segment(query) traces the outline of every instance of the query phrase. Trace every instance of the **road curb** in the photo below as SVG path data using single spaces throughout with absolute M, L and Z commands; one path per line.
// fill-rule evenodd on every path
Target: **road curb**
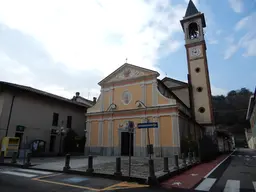
M 18 164 L 8 163 L 0 163 L 0 166 L 15 167 L 22 168 L 28 168 L 32 166 L 34 165 L 27 166 L 29 165 Z
M 175 176 L 179 175 L 184 172 L 200 164 L 199 162 L 196 163 L 188 165 L 185 167 L 181 167 L 180 169 L 172 171 L 168 173 L 157 178 L 159 183 L 163 182 Z

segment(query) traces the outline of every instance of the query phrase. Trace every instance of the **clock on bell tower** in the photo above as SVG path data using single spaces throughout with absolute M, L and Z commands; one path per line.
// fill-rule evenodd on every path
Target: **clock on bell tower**
M 198 11 L 192 0 L 190 0 L 186 11 L 185 15 L 181 21 L 180 20 L 185 36 L 185 44 L 187 56 L 189 76 L 189 81 L 191 88 L 191 108 L 196 121 L 201 124 L 207 126 L 211 126 L 213 123 L 213 115 L 211 97 L 211 90 L 209 76 L 207 60 L 206 49 L 206 45 L 204 37 L 204 29 L 206 25 L 204 14 Z

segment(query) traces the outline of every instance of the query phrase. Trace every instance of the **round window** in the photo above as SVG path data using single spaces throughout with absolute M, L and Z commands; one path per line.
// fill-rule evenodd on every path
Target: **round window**
M 200 72 L 200 68 L 198 67 L 194 69 L 196 70 L 195 71 L 198 73 Z
M 200 107 L 199 110 L 200 113 L 204 113 L 205 112 L 205 108 L 204 107 Z
M 130 92 L 126 91 L 124 92 L 123 93 L 122 98 L 122 102 L 126 105 L 130 103 L 132 98 L 132 96 Z
M 198 92 L 202 92 L 203 88 L 202 87 L 198 87 L 197 90 Z

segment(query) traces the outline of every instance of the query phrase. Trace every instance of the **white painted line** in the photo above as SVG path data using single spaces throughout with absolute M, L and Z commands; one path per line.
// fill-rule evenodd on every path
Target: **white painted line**
M 228 180 L 226 183 L 225 187 L 223 192 L 240 192 L 240 181 L 238 180 Z
M 242 157 L 242 155 L 238 155 L 238 157 Z
M 205 178 L 207 179 L 203 179 L 205 180 L 199 184 L 195 189 L 195 190 L 204 191 L 209 191 L 215 182 L 217 180 L 213 178 Z
M 251 182 L 253 183 L 254 189 L 256 192 L 256 182 L 255 181 Z
M 233 157 L 236 155 L 231 155 Z
M 208 174 L 203 177 L 206 178 L 216 169 L 227 159 L 237 150 L 234 150 L 233 152 L 222 161 L 211 170 Z
M 38 174 L 46 175 L 53 174 L 52 172 L 41 171 L 37 170 L 25 169 L 15 169 L 21 172 L 35 173 Z
M 31 178 L 32 177 L 36 177 L 37 175 L 22 173 L 10 171 L 3 171 L 5 172 L 0 172 L 2 173 L 12 175 L 18 176 Z
M 256 158 L 256 156 L 252 156 L 255 158 Z

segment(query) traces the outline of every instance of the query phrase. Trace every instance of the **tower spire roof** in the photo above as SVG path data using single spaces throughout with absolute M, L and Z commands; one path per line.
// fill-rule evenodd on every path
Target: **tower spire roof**
M 196 7 L 192 0 L 189 0 L 188 6 L 185 14 L 185 17 L 188 17 L 196 14 L 199 13 L 199 12 Z

